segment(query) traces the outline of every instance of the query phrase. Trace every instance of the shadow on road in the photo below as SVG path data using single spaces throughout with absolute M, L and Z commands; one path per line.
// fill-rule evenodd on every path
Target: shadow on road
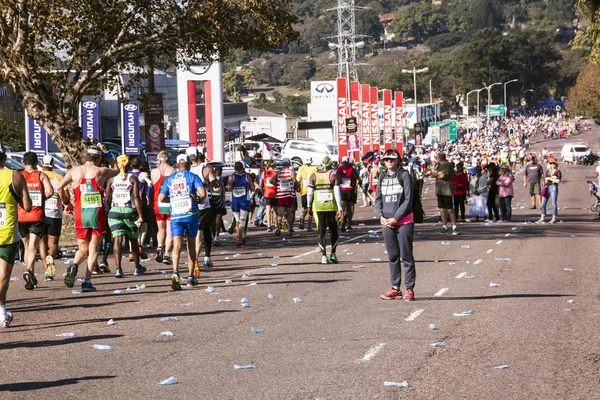
M 0 392 L 6 391 L 13 392 L 19 392 L 36 390 L 48 388 L 59 387 L 77 384 L 81 381 L 91 380 L 112 379 L 117 377 L 115 376 L 90 376 L 86 377 L 64 379 L 53 381 L 24 382 L 11 383 L 7 384 L 0 384 Z
M 572 297 L 576 295 L 572 294 L 537 294 L 533 293 L 529 294 L 525 293 L 526 294 L 506 294 L 502 295 L 480 296 L 472 296 L 450 297 L 420 297 L 419 300 L 424 301 L 430 300 L 439 301 L 469 300 L 490 300 L 497 299 L 520 298 L 543 298 L 566 297 Z
M 36 348 L 58 346 L 76 343 L 80 343 L 99 340 L 108 339 L 113 339 L 122 337 L 125 335 L 95 335 L 91 336 L 78 336 L 71 338 L 62 339 L 58 338 L 54 340 L 28 341 L 23 341 L 11 342 L 3 344 L 1 348 L 4 349 L 29 348 Z

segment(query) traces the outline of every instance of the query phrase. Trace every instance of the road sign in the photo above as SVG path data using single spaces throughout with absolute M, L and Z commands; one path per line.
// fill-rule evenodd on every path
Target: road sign
M 434 127 L 440 126 L 445 124 L 449 124 L 450 125 L 449 136 L 449 140 L 457 140 L 458 122 L 459 121 L 453 120 L 451 121 L 431 122 L 429 126 Z
M 505 110 L 504 105 L 500 104 L 501 105 L 492 105 L 486 106 L 486 112 L 490 117 L 495 116 L 504 116 L 505 114 Z
M 560 105 L 556 105 L 556 111 L 559 112 L 562 110 L 562 109 Z

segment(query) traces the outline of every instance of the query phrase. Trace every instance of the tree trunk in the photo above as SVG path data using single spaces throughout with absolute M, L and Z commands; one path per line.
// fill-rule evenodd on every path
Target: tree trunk
M 83 137 L 77 119 L 63 116 L 58 114 L 52 121 L 46 124 L 42 124 L 45 128 L 49 135 L 62 153 L 66 164 L 68 169 L 69 168 L 82 164 L 85 160 L 87 154 L 87 150 L 83 143 Z

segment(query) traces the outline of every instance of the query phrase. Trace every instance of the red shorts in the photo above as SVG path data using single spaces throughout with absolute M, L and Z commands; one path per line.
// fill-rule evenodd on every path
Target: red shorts
M 294 206 L 294 198 L 292 197 L 285 197 L 283 198 L 277 198 L 277 205 L 278 207 L 287 208 L 293 208 Z
M 375 192 L 376 194 L 377 186 L 378 185 L 373 185 L 372 184 L 371 189 L 374 195 Z
M 104 236 L 104 231 L 98 230 L 99 229 L 87 228 L 76 228 L 76 238 L 79 239 L 90 240 L 92 235 L 100 237 Z
M 161 214 L 155 213 L 156 221 L 170 221 L 170 214 Z

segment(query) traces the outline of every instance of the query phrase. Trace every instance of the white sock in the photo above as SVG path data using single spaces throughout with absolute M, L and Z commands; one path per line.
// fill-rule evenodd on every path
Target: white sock
M 7 316 L 6 306 L 4 305 L 2 306 L 0 306 L 0 320 L 6 320 L 8 315 Z
M 210 261 L 210 257 L 206 257 L 205 255 L 204 260 L 205 261 Z
M 456 230 L 458 228 L 456 227 L 458 226 L 454 225 L 452 226 L 453 230 Z

